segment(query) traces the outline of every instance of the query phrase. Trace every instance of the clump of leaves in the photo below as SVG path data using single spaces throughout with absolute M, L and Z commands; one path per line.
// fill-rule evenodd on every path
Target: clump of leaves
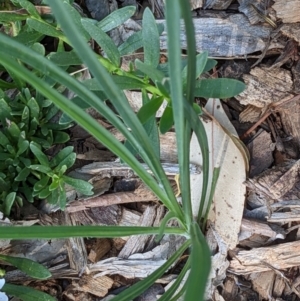
M 55 301 L 56 299 L 45 293 L 36 290 L 30 287 L 23 286 L 5 283 L 5 280 L 0 278 L 1 281 L 4 286 L 0 287 L 1 291 L 0 300 L 8 300 L 8 297 L 4 294 L 17 297 L 24 301 L 38 300 L 49 301 Z M 51 277 L 51 273 L 42 265 L 38 263 L 26 258 L 14 257 L 0 254 L 0 260 L 9 264 L 17 268 L 21 271 L 25 273 L 29 276 L 33 278 L 42 280 Z M 5 276 L 5 271 L 0 268 L 0 277 Z
M 0 211 L 8 216 L 14 203 L 22 207 L 24 199 L 32 203 L 35 198 L 43 199 L 47 198 L 50 203 L 54 204 L 58 203 L 61 209 L 64 209 L 66 204 L 66 196 L 64 186 L 65 183 L 71 185 L 84 194 L 90 195 L 92 187 L 89 183 L 81 180 L 73 179 L 64 175 L 67 169 L 74 164 L 76 157 L 72 147 L 67 147 L 63 149 L 53 158 L 50 161 L 43 151 L 58 143 L 64 143 L 69 140 L 69 136 L 66 132 L 62 131 L 68 128 L 71 124 L 60 125 L 50 121 L 58 113 L 58 109 L 51 101 L 39 96 L 36 98 L 32 97 L 29 89 L 25 89 L 12 99 L 6 96 L 4 92 L 0 92 L 0 163 Z

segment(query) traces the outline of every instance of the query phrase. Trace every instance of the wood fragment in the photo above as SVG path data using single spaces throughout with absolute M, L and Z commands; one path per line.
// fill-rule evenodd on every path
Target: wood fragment
M 85 200 L 80 201 L 76 201 L 71 204 L 66 208 L 66 212 L 73 213 L 79 211 L 86 210 L 90 208 L 97 207 L 105 207 L 113 205 L 129 203 L 141 202 L 158 201 L 158 198 L 149 190 L 142 196 L 134 192 L 120 192 L 111 194 L 107 194 Z
M 195 32 L 196 36 L 196 43 L 197 51 L 200 52 L 207 50 L 210 56 L 219 57 L 225 57 L 240 56 L 263 50 L 270 35 L 272 30 L 271 25 L 251 25 L 245 16 L 241 14 L 225 15 L 225 18 L 204 18 L 194 19 Z M 161 45 L 161 49 L 167 49 L 167 37 L 165 31 L 160 38 Z M 185 36 L 182 32 L 181 38 L 182 44 L 182 48 L 186 50 L 186 43 Z M 157 20 L 157 22 L 165 24 L 165 20 Z
M 120 258 L 127 258 L 132 254 L 141 252 L 144 249 L 147 242 L 149 238 L 149 235 L 136 235 L 130 237 L 121 251 L 118 256 Z M 156 206 L 148 206 L 147 208 L 141 217 L 138 224 L 140 226 L 152 226 L 156 216 Z
M 91 249 L 88 255 L 88 258 L 91 263 L 94 263 L 99 261 L 111 248 L 111 242 L 109 239 L 103 238 L 105 239 L 96 239 L 96 240 Z
M 291 39 L 293 39 L 298 42 L 299 45 L 300 43 L 300 24 L 298 23 L 286 23 L 288 24 L 283 24 L 281 28 L 280 27 L 280 32 L 284 35 Z
M 206 0 L 205 3 L 204 9 L 211 9 L 220 10 L 224 10 L 228 8 L 232 1 L 233 0 Z
M 247 147 L 250 153 L 250 169 L 249 176 L 250 178 L 259 175 L 263 171 L 270 167 L 273 162 L 273 150 L 274 148 L 270 133 L 268 133 L 264 130 L 260 130 L 247 145 Z
M 272 5 L 273 8 L 276 12 L 277 17 L 281 19 L 283 23 L 295 23 L 300 22 L 300 13 L 299 15 L 300 7 L 300 1 L 298 0 L 275 0 L 275 2 L 273 6 Z
M 241 227 L 241 231 L 239 234 L 239 240 L 245 239 L 249 237 L 254 234 L 258 234 L 261 235 L 266 236 L 274 240 L 279 238 L 284 240 L 285 236 L 283 233 L 283 231 L 279 232 L 274 231 L 267 223 L 264 223 L 259 221 L 243 218 L 242 220 Z
M 243 77 L 244 80 L 247 86 L 246 90 L 236 97 L 242 104 L 246 105 L 250 104 L 259 108 L 263 108 L 268 105 L 276 102 L 291 98 L 293 96 L 290 92 L 293 84 L 290 72 L 284 69 L 279 69 L 271 70 L 266 67 L 256 67 L 250 71 L 250 75 L 246 74 Z
M 287 268 L 295 267 L 300 265 L 300 241 L 293 241 L 295 242 L 285 243 L 273 246 L 254 249 L 247 251 L 239 251 L 235 258 L 230 262 L 229 271 L 234 274 L 243 275 L 254 273 L 258 273 L 272 270 L 271 266 L 275 269 L 279 270 L 283 270 Z
M 258 293 L 261 298 L 264 299 L 268 300 L 273 294 L 272 292 L 275 279 L 276 275 L 274 271 L 266 271 L 268 272 L 256 273 L 251 274 L 249 278 L 250 278 L 252 283 L 253 289 L 254 290 Z
M 114 281 L 110 278 L 106 276 L 95 278 L 93 276 L 89 275 L 83 275 L 83 276 L 79 281 L 74 283 L 71 287 L 72 290 L 80 291 L 81 292 L 90 293 L 98 297 L 103 297 L 107 295 L 109 289 L 111 289 L 114 283 Z
M 85 245 L 84 240 L 82 237 L 72 237 L 67 240 L 67 247 L 68 255 L 70 266 L 70 268 L 77 271 L 80 276 L 83 272 L 84 272 L 87 265 L 87 254 Z M 74 215 L 69 215 L 66 211 L 62 214 L 64 215 L 65 225 L 70 225 L 74 226 L 79 224 L 79 221 L 74 218 Z
M 260 192 L 270 197 L 274 200 L 278 200 L 291 190 L 295 183 L 299 181 L 298 176 L 300 161 L 291 160 L 291 161 L 281 166 L 276 166 L 272 168 L 265 171 L 258 176 L 252 179 L 249 179 L 246 184 Z

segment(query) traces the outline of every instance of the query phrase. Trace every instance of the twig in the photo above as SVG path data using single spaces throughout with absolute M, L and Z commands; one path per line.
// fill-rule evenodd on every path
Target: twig
M 300 100 L 300 95 L 297 95 L 289 99 L 280 101 L 275 103 L 270 104 L 265 112 L 259 120 L 249 129 L 241 136 L 240 135 L 240 139 L 244 139 L 253 131 L 263 122 L 274 112 L 278 110 L 278 108 L 279 108 L 284 105 L 291 102 Z

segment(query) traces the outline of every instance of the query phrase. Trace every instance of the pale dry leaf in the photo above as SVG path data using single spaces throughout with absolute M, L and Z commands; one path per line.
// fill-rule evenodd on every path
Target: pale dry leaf
M 215 113 L 219 110 L 223 110 L 219 102 L 210 100 L 215 104 L 208 105 L 207 109 L 214 108 L 212 111 L 213 115 L 211 120 L 206 119 L 203 123 L 208 137 L 209 145 L 210 174 L 209 181 L 211 184 L 213 169 L 216 165 L 220 165 L 220 173 L 211 209 L 208 217 L 210 222 L 214 224 L 215 230 L 230 249 L 234 248 L 238 242 L 238 235 L 240 228 L 242 216 L 244 208 L 244 204 L 246 189 L 244 183 L 246 179 L 246 162 L 245 153 L 242 153 L 243 149 L 237 146 L 237 138 L 232 138 L 236 135 L 230 134 L 231 128 L 226 120 L 223 112 Z M 191 189 L 193 212 L 196 216 L 199 209 L 199 205 L 202 189 L 202 180 L 203 174 L 198 175 L 191 175 Z M 202 154 L 196 136 L 193 135 L 191 141 L 190 159 L 192 163 L 202 166 Z M 218 115 L 221 118 L 220 123 L 213 117 Z M 209 192 L 207 195 L 206 204 L 207 204 Z M 227 126 L 230 130 L 226 130 Z

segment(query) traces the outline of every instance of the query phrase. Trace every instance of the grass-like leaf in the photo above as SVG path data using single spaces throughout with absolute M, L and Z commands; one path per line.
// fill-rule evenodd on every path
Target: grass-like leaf
M 180 167 L 180 186 L 185 217 L 185 221 L 188 225 L 192 218 L 192 212 L 190 196 L 190 184 L 189 180 L 190 176 L 189 165 L 189 155 L 188 151 L 189 147 L 189 137 L 187 137 L 187 115 L 185 115 L 184 104 L 186 101 L 183 96 L 182 80 L 181 75 L 181 53 L 180 30 L 180 19 L 181 15 L 180 4 L 183 1 L 177 0 L 166 0 L 166 11 L 167 33 L 167 38 L 169 61 L 169 69 L 171 89 L 171 93 L 172 105 L 176 137 L 179 167 Z M 193 80 L 195 77 L 195 71 L 192 78 Z M 189 6 L 185 1 L 183 4 Z
M 21 236 L 23 240 L 24 239 L 51 239 L 58 238 L 81 237 L 86 237 L 109 238 L 126 236 L 137 235 L 157 235 L 161 232 L 159 227 L 145 227 L 107 226 L 33 226 L 29 227 L 25 226 L 22 227 L 14 226 L 11 227 L 6 227 L 5 230 L 0 232 L 0 239 L 20 239 Z M 186 231 L 180 228 L 176 228 L 166 227 L 164 230 L 165 234 L 169 234 L 186 235 Z
M 187 285 L 187 289 L 186 293 L 185 300 L 194 300 L 196 295 L 198 300 L 203 300 L 206 286 L 206 281 L 209 275 L 211 265 L 210 250 L 207 244 L 204 236 L 200 230 L 199 226 L 196 222 L 192 223 L 190 230 L 191 232 L 192 247 L 191 256 L 191 270 L 188 278 Z

